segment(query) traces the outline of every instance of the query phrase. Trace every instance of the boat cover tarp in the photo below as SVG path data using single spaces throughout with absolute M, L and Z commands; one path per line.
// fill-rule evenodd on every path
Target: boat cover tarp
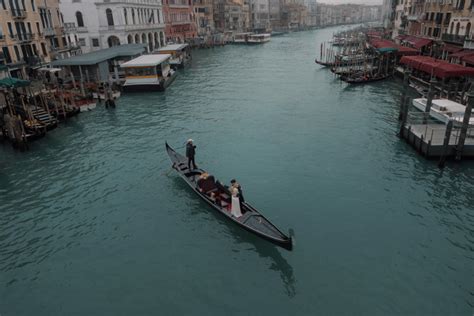
M 449 63 L 443 60 L 438 60 L 434 58 L 427 56 L 403 56 L 400 61 L 400 63 L 407 65 L 407 66 L 430 74 L 439 78 L 443 78 L 467 76 L 474 76 L 474 67 L 466 67 L 461 65 Z
M 11 78 L 7 77 L 9 78 L 4 78 L 0 80 L 0 87 L 14 88 L 25 87 L 30 85 L 30 81 L 16 78 Z

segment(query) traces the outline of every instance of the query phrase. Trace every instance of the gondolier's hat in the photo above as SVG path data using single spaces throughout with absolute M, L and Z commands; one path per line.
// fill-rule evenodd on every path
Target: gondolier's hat
M 187 143 L 193 143 L 193 139 L 189 139 L 188 138 Z

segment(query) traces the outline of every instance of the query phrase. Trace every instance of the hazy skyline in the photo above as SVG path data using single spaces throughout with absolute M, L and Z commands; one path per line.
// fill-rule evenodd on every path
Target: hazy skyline
M 383 0 L 321 0 L 317 2 L 319 2 L 329 4 L 345 4 L 349 3 L 358 4 L 380 5 L 383 3 Z

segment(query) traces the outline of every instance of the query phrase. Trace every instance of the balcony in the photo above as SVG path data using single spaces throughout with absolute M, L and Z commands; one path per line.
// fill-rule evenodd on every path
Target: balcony
M 18 41 L 19 41 L 23 43 L 28 42 L 33 40 L 35 36 L 35 34 L 31 33 L 25 33 L 21 34 L 21 33 L 17 35 Z
M 25 10 L 17 9 L 11 9 L 11 14 L 14 19 L 22 19 L 26 18 L 27 14 Z
M 461 45 L 463 45 L 466 37 L 465 35 L 460 35 L 450 34 L 444 33 L 446 34 L 442 34 L 441 40 L 445 42 Z
M 51 27 L 48 27 L 43 29 L 43 33 L 45 37 L 55 36 L 56 34 L 56 33 L 55 29 Z
M 65 33 L 76 33 L 77 31 L 77 29 L 75 23 L 64 23 L 64 25 L 63 29 Z
M 87 33 L 88 31 L 87 27 L 83 26 L 81 27 L 77 27 L 76 31 L 78 32 L 76 33 Z
M 472 38 L 467 38 L 465 39 L 463 48 L 466 49 L 473 49 L 474 51 L 474 38 L 470 37 Z

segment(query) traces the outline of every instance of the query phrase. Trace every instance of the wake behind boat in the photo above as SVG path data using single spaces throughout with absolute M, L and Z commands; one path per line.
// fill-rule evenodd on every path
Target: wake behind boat
M 212 176 L 203 179 L 203 175 L 208 173 L 201 168 L 191 169 L 188 168 L 188 162 L 186 157 L 178 153 L 166 143 L 166 149 L 172 164 L 173 169 L 175 169 L 184 181 L 205 201 L 217 211 L 228 219 L 245 229 L 275 244 L 288 250 L 292 250 L 293 246 L 293 241 L 291 236 L 289 237 L 284 234 L 280 230 L 248 203 L 242 201 L 241 208 L 241 216 L 235 216 L 231 211 L 231 194 L 229 190 Z

